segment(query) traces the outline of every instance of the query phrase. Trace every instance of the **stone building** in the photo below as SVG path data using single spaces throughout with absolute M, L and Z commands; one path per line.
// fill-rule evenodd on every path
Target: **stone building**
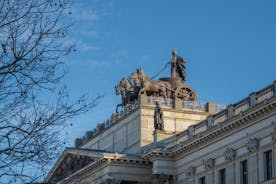
M 66 148 L 44 181 L 49 184 L 55 183 L 66 184 L 87 184 L 91 183 L 96 184 L 114 183 L 119 184 L 247 184 L 271 184 L 276 183 L 276 87 L 276 81 L 272 84 L 259 91 L 252 93 L 247 97 L 236 103 L 225 106 L 212 103 L 200 103 L 196 101 L 196 94 L 189 94 L 194 97 L 189 99 L 176 95 L 178 90 L 182 93 L 193 92 L 192 88 L 177 84 L 173 87 L 174 95 L 164 98 L 160 89 L 157 95 L 152 91 L 136 94 L 137 100 L 130 100 L 122 104 L 122 111 L 114 113 L 108 121 L 100 124 L 92 131 L 88 131 L 84 137 L 76 140 L 74 148 Z M 171 76 L 168 81 L 173 81 L 176 76 Z

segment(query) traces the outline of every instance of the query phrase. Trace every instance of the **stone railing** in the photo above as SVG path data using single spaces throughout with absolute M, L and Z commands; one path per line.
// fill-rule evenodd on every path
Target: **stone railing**
M 211 104 L 213 107 L 212 113 L 218 112 L 226 108 L 226 105 L 216 104 L 215 104 L 208 102 L 209 103 L 197 102 L 185 101 L 178 99 L 169 99 L 158 97 L 148 96 L 143 96 L 145 95 L 141 96 L 140 103 L 143 106 L 155 107 L 157 102 L 164 108 L 169 108 L 174 109 L 179 108 L 179 110 L 186 110 L 195 111 L 195 110 L 207 112 L 211 112 L 211 111 L 209 107 Z M 180 106 L 178 108 L 177 106 L 180 102 Z
M 182 104 L 182 108 L 185 110 L 194 110 L 207 111 L 206 104 L 206 103 L 197 102 L 183 101 Z
M 194 138 L 201 136 L 202 133 L 207 131 L 216 127 L 220 127 L 224 122 L 231 118 L 235 116 L 238 116 L 250 109 L 261 103 L 263 103 L 272 98 L 276 96 L 276 82 L 273 83 L 273 84 L 257 92 L 255 92 L 251 94 L 246 98 L 234 104 L 228 105 L 227 108 L 213 115 L 211 115 L 205 120 L 195 125 L 192 125 L 188 127 L 188 129 L 168 139 L 163 141 L 164 145 L 162 146 L 166 148 L 171 148 L 177 146 L 193 139 Z
M 111 126 L 117 122 L 124 118 L 133 111 L 139 107 L 139 103 L 136 101 L 132 104 L 130 104 L 124 107 L 121 111 L 117 112 L 115 112 L 111 115 L 110 119 L 106 120 L 102 122 L 98 123 L 94 129 L 86 132 L 84 136 L 80 138 L 76 138 L 75 141 L 75 147 L 79 147 L 90 141 L 92 139 L 97 136 Z
M 169 99 L 157 97 L 149 96 L 151 97 L 144 96 L 141 98 L 147 98 L 147 105 L 152 106 L 156 106 L 157 101 L 161 106 L 171 108 L 173 108 L 173 99 Z

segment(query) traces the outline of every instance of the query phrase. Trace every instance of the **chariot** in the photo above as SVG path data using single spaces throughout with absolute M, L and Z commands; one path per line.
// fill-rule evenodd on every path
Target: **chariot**
M 185 65 L 186 63 L 183 58 L 177 55 L 175 48 L 173 51 L 173 56 L 172 60 L 167 63 L 154 77 L 148 78 L 143 69 L 139 68 L 134 72 L 127 78 L 123 78 L 115 87 L 117 95 L 121 94 L 122 98 L 122 104 L 118 104 L 121 106 L 125 106 L 134 102 L 142 94 L 149 96 L 154 96 L 173 99 L 180 99 L 184 101 L 197 101 L 197 94 L 193 88 L 186 84 L 185 85 L 186 78 Z M 171 77 L 164 78 L 160 78 L 158 81 L 153 79 L 160 74 L 168 65 L 171 65 Z

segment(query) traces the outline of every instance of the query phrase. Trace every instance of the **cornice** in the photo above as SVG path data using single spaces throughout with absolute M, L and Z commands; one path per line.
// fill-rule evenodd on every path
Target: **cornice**
M 60 181 L 59 183 L 65 183 L 69 182 L 73 180 L 79 176 L 84 177 L 92 174 L 96 172 L 100 169 L 104 167 L 106 167 L 110 165 L 115 165 L 130 166 L 145 167 L 145 165 L 149 165 L 150 163 L 148 160 L 131 158 L 116 158 L 116 154 L 113 158 L 103 158 L 99 159 L 76 172 L 71 175 L 68 177 Z
M 255 106 L 240 114 L 232 117 L 223 122 L 220 123 L 213 127 L 211 127 L 207 130 L 198 134 L 193 137 L 166 150 L 162 149 L 156 150 L 151 150 L 143 155 L 143 159 L 144 158 L 152 160 L 160 158 L 176 159 L 211 144 L 216 141 L 236 132 L 245 127 L 250 126 L 252 122 L 261 118 L 272 112 L 276 113 L 275 108 L 276 110 L 276 97 L 272 97 L 271 99 L 267 100 L 255 105 Z

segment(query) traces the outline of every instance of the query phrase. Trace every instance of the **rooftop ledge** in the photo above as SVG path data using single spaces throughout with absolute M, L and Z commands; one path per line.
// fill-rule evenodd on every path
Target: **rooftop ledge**
M 164 150 L 177 148 L 182 145 L 195 139 L 200 137 L 209 131 L 215 128 L 219 128 L 221 127 L 232 118 L 238 117 L 242 116 L 251 110 L 260 105 L 269 103 L 271 100 L 275 100 L 276 96 L 276 80 L 272 84 L 256 92 L 251 93 L 249 96 L 234 104 L 230 104 L 224 109 L 215 114 L 209 116 L 207 119 L 189 127 L 184 131 L 166 139 L 158 143 L 159 148 Z M 151 152 L 155 145 L 153 143 L 142 148 L 143 153 L 146 154 L 149 152 Z
M 85 136 L 75 139 L 75 147 L 79 147 L 85 144 L 95 137 L 101 134 L 110 127 L 114 125 L 122 120 L 135 111 L 140 108 L 151 108 L 153 109 L 156 105 L 157 100 L 161 106 L 165 110 L 176 110 L 180 112 L 190 111 L 191 112 L 196 112 L 194 111 L 210 113 L 211 115 L 205 120 L 195 125 L 190 126 L 187 130 L 177 135 L 179 140 L 180 138 L 184 139 L 181 142 L 189 138 L 199 134 L 209 127 L 217 126 L 228 119 L 234 116 L 240 115 L 244 112 L 260 103 L 264 102 L 273 97 L 276 96 L 276 80 L 272 84 L 256 92 L 251 93 L 249 96 L 234 104 L 226 105 L 215 104 L 211 102 L 205 103 L 199 102 L 195 102 L 183 101 L 179 99 L 168 99 L 157 97 L 141 95 L 139 100 L 129 105 L 124 107 L 121 111 L 113 113 L 109 119 L 103 122 L 97 124 L 96 128 L 90 131 L 86 132 Z M 206 128 L 202 127 L 206 126 Z

